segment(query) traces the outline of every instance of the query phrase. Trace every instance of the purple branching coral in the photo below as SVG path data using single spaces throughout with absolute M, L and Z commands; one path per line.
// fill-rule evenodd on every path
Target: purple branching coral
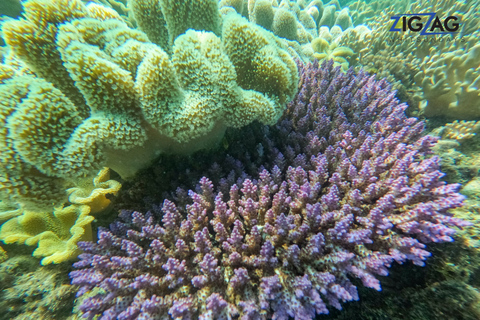
M 288 319 L 313 319 L 315 315 L 328 313 L 328 306 L 340 309 L 342 302 L 358 299 L 357 289 L 349 279 L 358 278 L 367 288 L 382 289 L 376 275 L 386 276 L 392 262 L 402 263 L 408 260 L 421 266 L 429 255 L 424 243 L 452 241 L 453 227 L 467 224 L 448 213 L 449 209 L 461 206 L 463 198 L 457 191 L 460 185 L 449 185 L 442 181 L 438 158 L 430 153 L 436 138 L 422 135 L 424 124 L 416 119 L 405 117 L 406 104 L 399 104 L 388 84 L 362 72 L 356 75 L 351 70 L 344 74 L 330 62 L 319 67 L 317 63 L 302 66 L 299 92 L 276 127 L 263 127 L 261 142 L 254 148 L 264 164 L 235 162 L 244 173 L 225 172 L 217 184 L 203 176 L 195 191 L 179 189 L 171 200 L 165 200 L 159 213 L 121 212 L 119 221 L 99 231 L 97 243 L 82 242 L 81 247 L 84 251 L 71 274 L 73 284 L 80 285 L 80 296 L 96 287 L 102 289 L 100 293 L 85 300 L 80 308 L 88 319 L 101 313 L 101 319 Z M 221 173 L 221 165 L 213 166 Z

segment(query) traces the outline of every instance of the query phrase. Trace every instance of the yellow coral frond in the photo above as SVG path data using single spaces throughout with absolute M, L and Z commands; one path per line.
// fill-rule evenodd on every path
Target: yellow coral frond
M 24 243 L 31 246 L 36 245 L 37 249 L 32 253 L 36 257 L 44 257 L 41 263 L 44 265 L 52 263 L 59 263 L 67 260 L 76 258 L 79 252 L 77 245 L 78 241 L 85 241 L 93 239 L 90 224 L 94 218 L 89 216 L 90 208 L 85 205 L 72 205 L 67 207 L 55 209 L 53 213 L 43 213 L 28 211 L 24 211 L 22 215 L 12 219 L 3 224 L 0 230 L 0 238 L 6 243 Z
M 110 205 L 111 201 L 108 196 L 109 195 L 115 196 L 121 188 L 121 184 L 114 180 L 110 180 L 110 168 L 103 168 L 93 180 L 93 186 L 87 187 L 77 187 L 68 189 L 67 192 L 69 195 L 69 201 L 74 204 L 81 205 L 89 205 L 92 214 L 102 211 Z

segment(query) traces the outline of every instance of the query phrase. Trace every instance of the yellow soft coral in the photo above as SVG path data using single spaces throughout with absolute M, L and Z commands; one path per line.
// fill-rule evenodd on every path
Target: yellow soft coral
M 71 259 L 76 258 L 79 252 L 77 246 L 78 241 L 83 241 L 92 240 L 92 234 L 90 224 L 95 218 L 89 216 L 90 208 L 85 205 L 72 205 L 64 208 L 58 208 L 52 213 L 41 213 L 28 211 L 24 211 L 21 216 L 11 219 L 2 225 L 0 229 L 0 237 L 6 244 L 15 243 L 25 244 L 31 246 L 36 245 L 37 249 L 33 252 L 33 256 L 38 257 L 44 257 L 41 262 L 44 265 L 52 263 L 59 263 Z
M 92 214 L 99 212 L 107 208 L 111 202 L 108 195 L 115 196 L 121 188 L 121 184 L 114 180 L 110 180 L 110 172 L 109 168 L 103 168 L 93 180 L 93 186 L 85 185 L 87 186 L 71 188 L 67 190 L 69 197 L 69 202 L 78 205 L 88 205 Z
M 347 59 L 355 53 L 349 48 L 344 46 L 338 46 L 337 42 L 333 41 L 330 43 L 323 38 L 318 37 L 314 39 L 311 43 L 312 48 L 314 51 L 313 57 L 319 61 L 326 60 L 333 60 L 335 65 L 341 65 L 342 69 L 344 70 L 348 69 L 349 65 Z
M 459 121 L 457 120 L 453 122 L 446 124 L 444 127 L 442 138 L 447 139 L 463 140 L 473 138 L 478 130 L 480 126 L 479 121 Z
M 69 189 L 71 205 L 64 207 L 56 207 L 53 212 L 38 212 L 20 209 L 0 212 L 1 217 L 10 219 L 0 227 L 0 239 L 7 243 L 18 243 L 38 247 L 32 254 L 36 257 L 44 257 L 41 262 L 44 265 L 52 263 L 59 263 L 76 257 L 79 252 L 77 246 L 78 241 L 92 240 L 91 222 L 95 219 L 89 214 L 98 212 L 108 207 L 110 203 L 109 195 L 116 195 L 121 186 L 118 182 L 109 179 L 109 169 L 104 167 L 93 181 L 93 186 L 85 184 L 81 187 Z
M 0 263 L 6 260 L 7 260 L 8 257 L 6 252 L 1 246 L 0 249 Z

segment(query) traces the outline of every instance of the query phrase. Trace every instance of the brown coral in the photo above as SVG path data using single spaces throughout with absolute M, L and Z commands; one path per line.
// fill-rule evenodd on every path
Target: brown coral
M 68 266 L 64 265 L 59 268 L 43 267 L 38 267 L 38 262 L 31 256 L 18 255 L 0 264 L 0 310 L 2 310 L 1 319 L 18 320 L 27 320 L 32 319 L 47 320 L 51 319 L 62 320 L 73 320 L 78 318 L 72 313 L 77 287 L 69 285 L 69 279 L 67 275 Z

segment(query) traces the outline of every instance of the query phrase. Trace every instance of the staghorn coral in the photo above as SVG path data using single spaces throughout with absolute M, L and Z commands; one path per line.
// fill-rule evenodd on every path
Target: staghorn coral
M 442 319 L 475 320 L 480 317 L 480 296 L 479 292 L 480 284 L 478 277 L 478 268 L 480 256 L 478 249 L 471 247 L 464 237 L 464 233 L 460 230 L 453 243 L 439 243 L 429 245 L 432 255 L 426 267 L 420 267 L 412 265 L 398 266 L 393 266 L 390 271 L 390 275 L 382 280 L 382 292 L 368 292 L 366 288 L 358 290 L 362 301 L 346 304 L 343 310 L 334 312 L 326 318 L 330 320 L 367 319 L 371 320 L 380 319 L 402 320 L 406 319 L 417 320 L 435 320 Z
M 389 266 L 395 261 L 401 263 L 408 260 L 420 266 L 430 254 L 423 243 L 452 241 L 453 227 L 467 225 L 447 211 L 461 205 L 464 198 L 456 192 L 458 185 L 448 185 L 440 180 L 439 158 L 428 156 L 436 139 L 430 136 L 422 137 L 423 123 L 404 115 L 405 104 L 398 104 L 385 80 L 378 82 L 362 73 L 355 75 L 352 70 L 344 74 L 330 62 L 319 68 L 318 64 L 302 67 L 300 91 L 277 126 L 260 128 L 263 135 L 245 135 L 257 137 L 256 151 L 250 155 L 238 150 L 241 161 L 228 156 L 211 169 L 218 178 L 215 184 L 203 176 L 195 191 L 178 189 L 171 200 L 165 200 L 157 213 L 122 212 L 119 220 L 106 229 L 100 229 L 98 243 L 81 243 L 84 252 L 71 275 L 73 284 L 80 285 L 79 296 L 100 287 L 106 291 L 85 299 L 80 309 L 88 319 L 101 314 L 103 319 L 150 317 L 182 319 L 205 319 L 239 317 L 245 319 L 288 318 L 313 319 L 316 314 L 328 313 L 327 306 L 341 308 L 340 301 L 358 300 L 357 290 L 349 278 L 357 278 L 367 287 L 380 290 L 380 283 L 374 275 L 387 275 Z
M 2 26 L 3 35 L 10 49 L 33 73 L 19 76 L 8 62 L 3 66 L 0 109 L 0 148 L 4 156 L 0 168 L 2 197 L 37 211 L 65 202 L 65 191 L 81 177 L 92 177 L 105 165 L 126 178 L 150 162 L 162 152 L 179 152 L 190 153 L 200 148 L 208 147 L 220 140 L 227 126 L 241 127 L 255 120 L 272 125 L 280 116 L 286 103 L 294 96 L 299 75 L 294 61 L 272 34 L 233 14 L 224 17 L 222 27 L 216 3 L 197 1 L 189 9 L 182 10 L 187 16 L 175 16 L 167 2 L 161 2 L 161 8 L 166 25 L 151 25 L 147 34 L 129 27 L 112 9 L 96 4 L 85 5 L 79 0 L 31 0 L 25 3 L 25 18 L 5 22 Z M 150 41 L 146 35 L 156 35 L 154 28 L 166 29 L 173 44 L 167 52 Z M 159 11 L 154 2 L 138 0 L 133 3 L 150 15 Z M 183 19 L 191 16 L 202 17 L 201 11 L 208 7 L 212 16 L 206 20 Z M 159 16 L 147 21 L 145 14 L 138 18 L 143 30 L 146 24 L 158 22 Z M 220 37 L 211 32 L 190 30 L 176 38 L 189 27 L 205 28 L 216 32 Z
M 420 98 L 418 96 L 420 88 L 415 84 L 414 77 L 419 70 L 419 66 L 411 53 L 405 53 L 401 52 L 395 55 L 385 49 L 373 54 L 366 50 L 361 53 L 361 59 L 363 66 L 368 72 L 376 74 L 376 78 L 379 79 L 385 78 L 391 83 L 393 88 L 397 91 L 397 97 L 408 104 L 411 108 L 407 111 L 411 112 L 419 103 Z

